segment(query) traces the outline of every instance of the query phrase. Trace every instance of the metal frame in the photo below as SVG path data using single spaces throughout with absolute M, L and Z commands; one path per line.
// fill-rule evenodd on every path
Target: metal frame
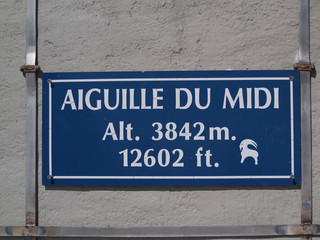
M 243 226 L 220 226 L 204 227 L 200 226 L 178 227 L 151 227 L 129 228 L 94 228 L 72 227 L 48 227 L 38 226 L 37 165 L 37 157 L 38 153 L 37 140 L 37 72 L 40 68 L 36 65 L 37 61 L 37 0 L 27 0 L 27 46 L 26 65 L 20 69 L 25 73 L 27 88 L 27 139 L 26 162 L 26 226 L 16 226 L 0 227 L 0 237 L 6 237 L 10 236 L 21 237 L 88 237 L 119 238 L 229 238 L 297 237 L 301 236 L 304 239 L 311 239 L 312 236 L 316 237 L 320 237 L 320 225 L 312 224 L 312 158 L 311 111 L 311 70 L 315 68 L 310 63 L 310 51 L 309 22 L 310 0 L 300 0 L 299 27 L 299 61 L 295 67 L 300 71 L 301 87 L 301 136 L 302 168 L 301 201 L 301 224 L 281 225 Z

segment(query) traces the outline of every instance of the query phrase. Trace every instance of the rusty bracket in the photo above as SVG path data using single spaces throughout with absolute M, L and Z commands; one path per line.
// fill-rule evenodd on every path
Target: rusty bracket
M 316 77 L 316 72 L 315 65 L 310 63 L 297 63 L 295 64 L 294 65 L 294 69 L 300 71 L 310 71 L 311 75 L 311 77 Z
M 39 234 L 39 228 L 34 226 L 26 226 L 24 229 L 24 236 L 30 236 L 28 237 L 38 236 Z
M 34 237 L 45 236 L 45 227 L 31 226 L 15 226 L 13 227 L 6 227 L 6 233 L 8 236 L 19 237 Z
M 301 227 L 297 229 L 296 229 L 297 231 L 295 232 L 301 234 L 301 236 L 313 236 L 317 231 L 318 233 L 317 225 L 313 224 L 302 224 L 300 225 Z
M 24 65 L 20 67 L 20 71 L 24 73 L 37 72 L 41 70 L 40 66 L 38 65 Z
M 295 65 L 294 63 L 294 68 L 295 70 L 304 71 L 313 71 L 315 68 L 314 64 L 306 63 L 296 63 Z

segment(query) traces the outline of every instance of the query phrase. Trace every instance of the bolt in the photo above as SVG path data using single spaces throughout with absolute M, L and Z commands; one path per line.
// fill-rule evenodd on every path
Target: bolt
M 54 87 L 53 83 L 51 79 L 48 79 L 47 81 L 50 85 L 51 89 L 52 88 Z

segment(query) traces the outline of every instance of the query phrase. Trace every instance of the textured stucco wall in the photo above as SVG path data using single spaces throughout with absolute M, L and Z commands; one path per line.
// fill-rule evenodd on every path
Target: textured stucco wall
M 144 0 L 138 1 L 120 0 L 100 1 L 70 0 L 39 0 L 39 64 L 44 72 L 99 71 L 132 71 L 252 69 L 292 69 L 298 49 L 298 0 L 271 0 L 267 1 L 247 0 Z M 47 226 L 94 226 L 98 227 L 211 225 L 247 225 L 300 223 L 300 190 L 280 188 L 174 187 L 73 187 L 46 188 L 39 185 L 39 224 Z M 25 63 L 25 18 L 26 2 L 21 0 L 6 0 L 0 2 L 0 53 L 0 183 L 0 226 L 17 225 L 24 225 L 25 185 L 25 90 L 25 81 L 18 68 Z M 320 177 L 319 173 L 320 165 L 317 157 L 320 153 L 320 84 L 317 78 L 312 80 L 313 147 L 314 223 L 320 223 Z M 311 59 L 318 69 L 320 62 L 320 1 L 311 0 Z M 41 154 L 41 124 L 39 125 L 39 142 Z M 41 123 L 41 102 L 39 102 L 39 123 Z M 41 84 L 39 80 L 39 93 L 41 98 Z

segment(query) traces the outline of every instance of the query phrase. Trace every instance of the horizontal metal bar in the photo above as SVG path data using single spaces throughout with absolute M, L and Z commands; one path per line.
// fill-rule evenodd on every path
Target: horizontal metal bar
M 40 227 L 36 226 L 32 227 L 18 226 L 0 227 L 0 237 L 6 237 L 10 236 L 15 237 L 27 236 L 36 237 L 76 237 L 113 238 L 191 238 L 240 238 L 255 237 L 259 238 L 264 237 L 270 237 L 268 238 L 280 237 L 320 236 L 320 225 L 306 225 L 294 224 L 292 225 L 271 225 L 249 226 L 196 226 L 174 227 L 144 227 L 122 228 L 106 228 L 60 227 Z

